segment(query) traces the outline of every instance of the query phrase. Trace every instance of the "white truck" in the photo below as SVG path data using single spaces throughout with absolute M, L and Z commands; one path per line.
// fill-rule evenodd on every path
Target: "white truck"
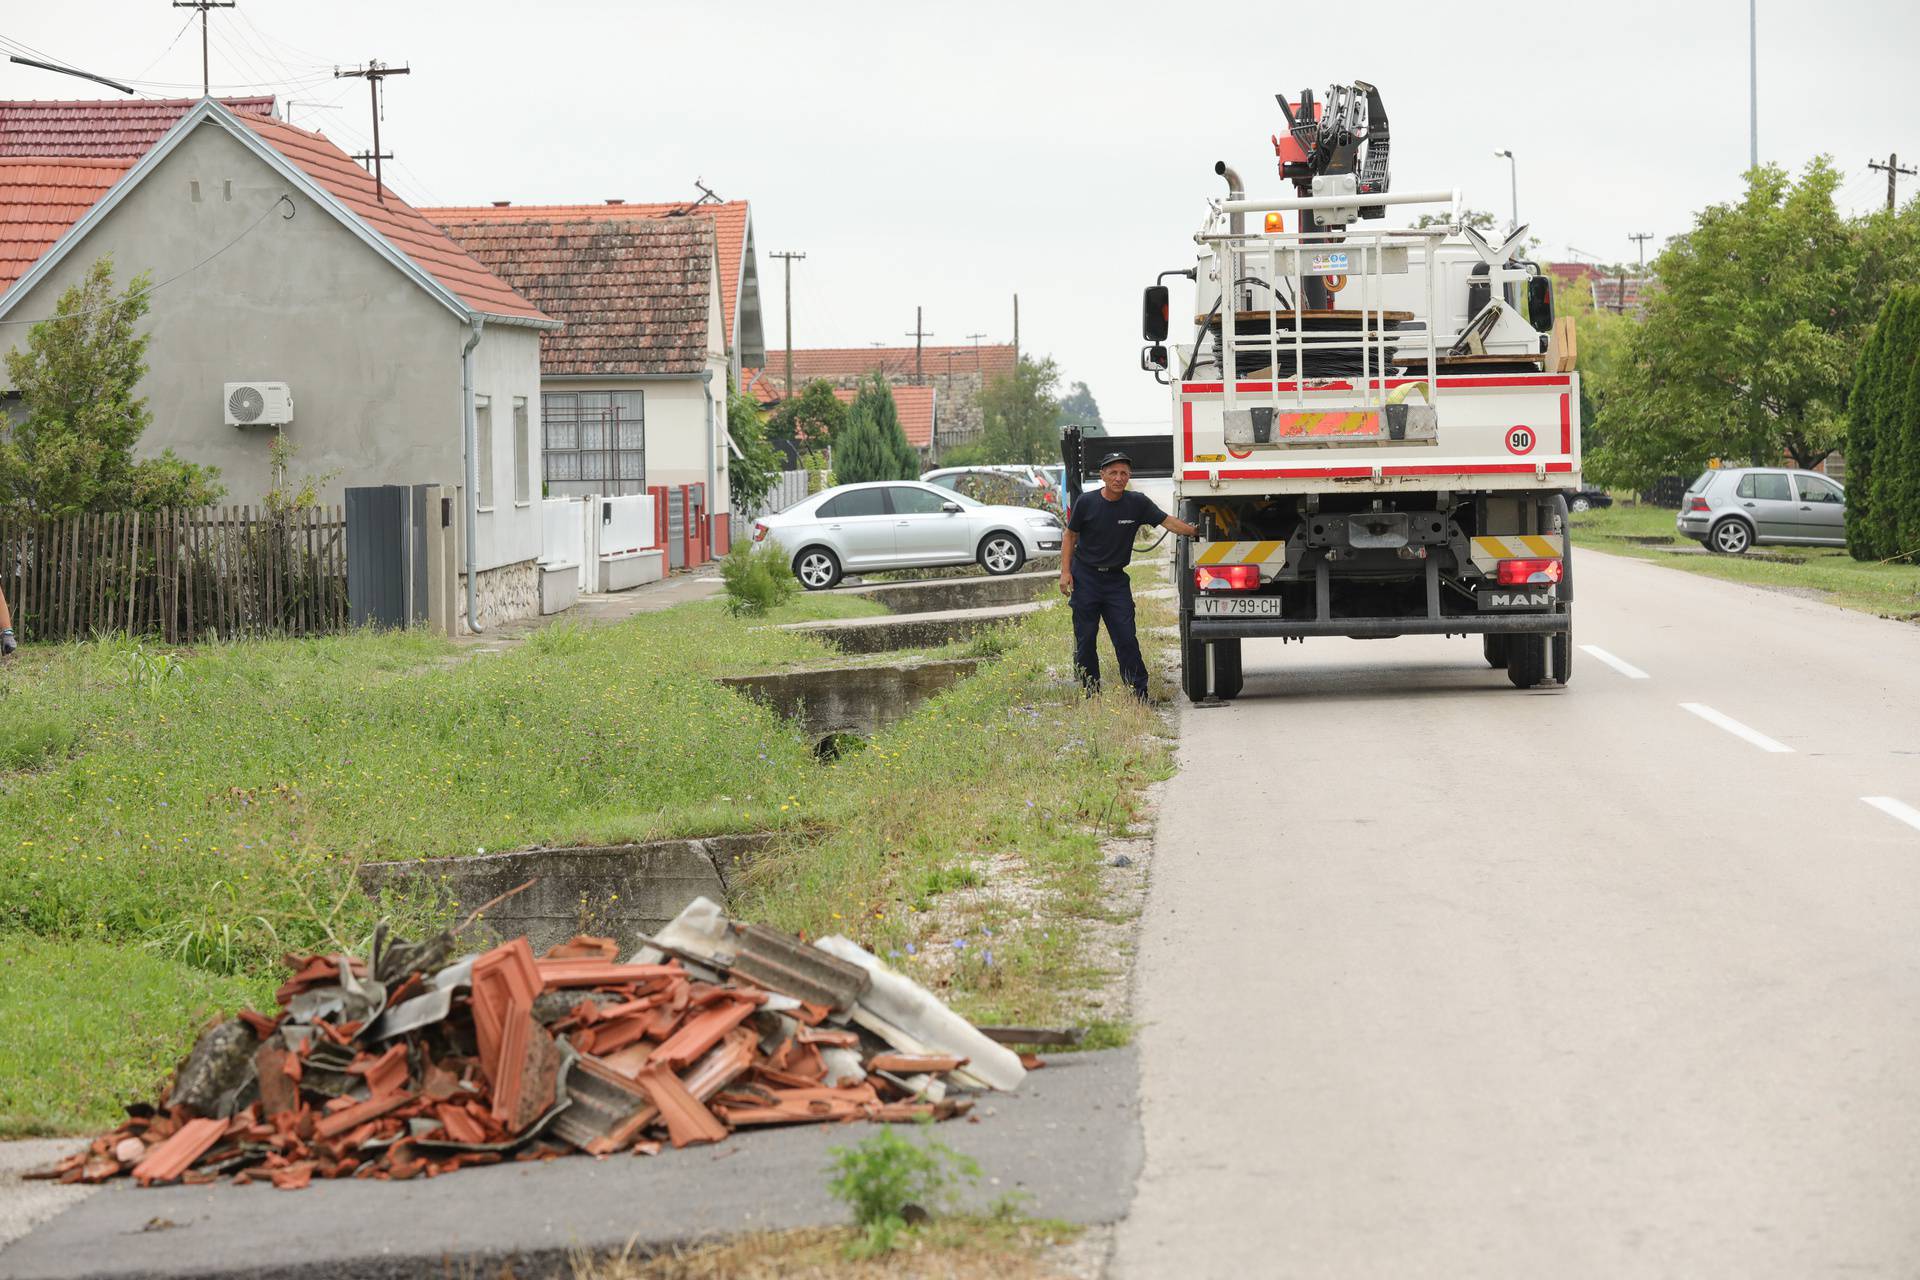
M 1252 200 L 1224 162 L 1227 195 L 1210 203 L 1194 268 L 1166 272 L 1146 293 L 1142 366 L 1171 387 L 1171 449 L 1122 442 L 1163 462 L 1182 517 L 1201 527 L 1201 538 L 1175 552 L 1184 689 L 1193 701 L 1234 698 L 1242 688 L 1241 641 L 1254 637 L 1481 635 L 1485 659 L 1522 689 L 1570 676 L 1572 584 L 1566 494 L 1580 485 L 1579 393 L 1570 322 L 1552 323 L 1550 279 L 1513 255 L 1525 226 L 1496 245 L 1460 222 L 1458 193 L 1389 190 L 1386 115 L 1374 87 L 1358 83 L 1280 103 L 1289 128 L 1273 142 L 1292 196 Z M 1193 302 L 1170 353 L 1171 277 L 1192 280 Z M 1435 226 L 1378 228 L 1366 224 L 1420 206 L 1442 213 Z M 1069 465 L 1116 443 L 1111 437 L 1068 441 Z

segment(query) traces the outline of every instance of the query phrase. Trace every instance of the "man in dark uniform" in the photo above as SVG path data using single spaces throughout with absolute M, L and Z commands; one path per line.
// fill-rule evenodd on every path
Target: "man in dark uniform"
M 1101 489 L 1080 495 L 1072 507 L 1063 541 L 1060 591 L 1070 597 L 1075 637 L 1075 667 L 1084 686 L 1091 692 L 1099 691 L 1100 673 L 1096 645 L 1100 621 L 1105 620 L 1124 682 L 1144 701 L 1148 695 L 1148 676 L 1135 632 L 1135 611 L 1127 569 L 1138 529 L 1161 526 L 1183 537 L 1197 536 L 1197 527 L 1168 515 L 1144 494 L 1128 490 L 1132 461 L 1125 453 L 1113 452 L 1100 461 Z

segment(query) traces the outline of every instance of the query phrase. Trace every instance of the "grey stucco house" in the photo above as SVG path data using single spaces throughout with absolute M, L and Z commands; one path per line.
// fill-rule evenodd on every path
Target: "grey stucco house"
M 232 502 L 257 502 L 272 484 L 267 455 L 274 428 L 228 426 L 225 387 L 236 382 L 286 383 L 295 409 L 286 433 L 299 445 L 298 471 L 328 475 L 321 500 L 336 503 L 347 485 L 438 483 L 468 510 L 466 438 L 475 439 L 472 549 L 480 624 L 537 612 L 541 521 L 540 332 L 558 326 L 321 135 L 205 99 L 188 105 L 158 139 L 124 160 L 125 169 L 76 217 L 41 222 L 52 242 L 0 294 L 0 322 L 50 316 L 59 296 L 100 256 L 111 254 L 119 283 L 144 270 L 152 279 L 146 395 L 155 418 L 140 447 L 220 467 Z M 121 136 L 111 103 L 48 104 L 94 108 L 101 137 Z M 35 199 L 32 181 L 0 184 L 0 202 Z M 58 168 L 56 156 L 20 156 L 13 148 L 0 164 Z M 0 344 L 24 344 L 27 324 L 0 324 Z M 116 159 L 85 150 L 93 174 Z M 466 565 L 465 520 L 458 520 L 458 563 Z M 79 144 L 54 135 L 37 145 L 47 149 Z M 0 219 L 35 225 L 18 211 L 0 210 Z M 70 187 L 47 198 L 76 204 Z

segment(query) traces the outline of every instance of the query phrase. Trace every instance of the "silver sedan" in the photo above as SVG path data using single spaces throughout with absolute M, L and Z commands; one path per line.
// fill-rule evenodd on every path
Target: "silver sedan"
M 1011 574 L 1035 556 L 1059 552 L 1064 531 L 1059 519 L 1051 512 L 1022 507 L 985 505 L 957 493 L 918 482 L 873 482 L 834 487 L 754 522 L 753 542 L 776 542 L 791 555 L 795 575 L 809 591 L 834 587 L 846 573 L 979 563 L 990 575 Z

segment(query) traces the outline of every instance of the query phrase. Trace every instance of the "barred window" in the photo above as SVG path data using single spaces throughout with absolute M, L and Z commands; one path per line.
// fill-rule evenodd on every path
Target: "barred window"
M 576 492 L 595 492 L 613 495 L 643 493 L 646 485 L 644 399 L 642 391 L 545 392 L 542 397 L 543 449 L 546 478 L 550 486 L 558 482 L 573 482 Z

